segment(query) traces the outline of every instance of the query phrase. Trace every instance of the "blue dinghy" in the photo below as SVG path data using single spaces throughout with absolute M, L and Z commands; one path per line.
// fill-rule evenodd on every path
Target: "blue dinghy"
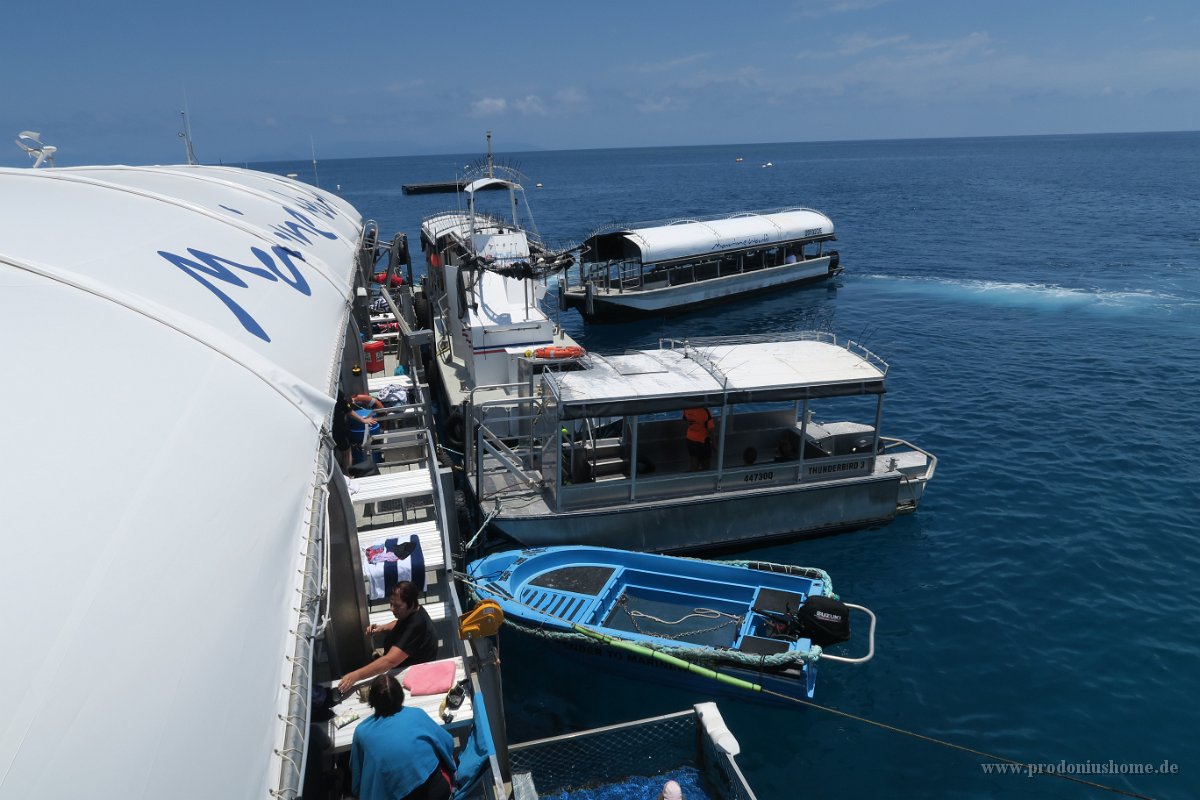
M 728 682 L 747 681 L 769 692 L 794 697 L 813 697 L 818 659 L 862 664 L 873 656 L 875 616 L 864 607 L 840 602 L 833 593 L 830 578 L 823 570 L 753 561 L 710 561 L 595 547 L 565 546 L 497 552 L 468 564 L 468 584 L 477 599 L 497 601 L 510 625 L 587 650 L 617 654 L 624 660 L 694 672 L 713 671 L 717 680 Z M 868 654 L 856 658 L 824 652 L 826 648 L 849 640 L 851 608 L 870 616 Z

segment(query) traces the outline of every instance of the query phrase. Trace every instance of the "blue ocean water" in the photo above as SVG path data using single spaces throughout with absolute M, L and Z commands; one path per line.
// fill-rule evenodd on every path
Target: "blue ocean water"
M 585 326 L 573 311 L 562 322 L 588 349 L 604 352 L 657 344 L 657 338 L 821 328 L 860 340 L 891 363 L 883 431 L 932 449 L 941 461 L 920 510 L 883 528 L 751 550 L 758 558 L 823 567 L 844 599 L 870 606 L 881 620 L 875 660 L 863 666 L 822 665 L 816 700 L 838 709 L 1028 763 L 1176 765 L 1174 775 L 1088 774 L 1086 779 L 1158 798 L 1200 797 L 1200 767 L 1193 736 L 1200 727 L 1200 461 L 1196 440 L 1200 401 L 1200 133 L 760 145 L 522 153 L 514 158 L 529 177 L 530 198 L 540 231 L 549 241 L 578 241 L 600 224 L 799 205 L 821 209 L 834 220 L 845 272 L 835 286 L 786 292 L 675 317 L 623 325 Z M 759 797 L 1085 798 L 1105 793 L 1056 779 L 985 773 L 981 759 L 813 709 L 773 707 L 721 698 L 721 709 L 743 748 L 739 762 Z M 706 694 L 625 681 L 510 633 L 502 641 L 508 720 L 513 741 L 687 708 Z M 448 180 L 478 155 L 323 161 L 319 180 L 379 222 L 383 233 L 405 230 L 416 245 L 421 216 L 454 205 L 450 196 L 403 197 L 400 184 Z M 259 168 L 311 176 L 309 164 L 268 164 Z

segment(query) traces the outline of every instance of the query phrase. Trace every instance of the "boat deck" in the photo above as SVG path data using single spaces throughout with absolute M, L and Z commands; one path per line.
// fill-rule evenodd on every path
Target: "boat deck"
M 455 685 L 467 677 L 461 644 L 457 636 L 457 617 L 452 598 L 454 591 L 447 551 L 449 542 L 438 516 L 434 469 L 427 456 L 413 461 L 384 461 L 378 464 L 379 474 L 346 480 L 354 511 L 361 559 L 366 548 L 393 539 L 409 541 L 414 534 L 419 542 L 425 570 L 425 588 L 420 601 L 434 622 L 439 638 L 439 656 L 455 661 Z M 373 713 L 356 689 L 332 710 L 336 716 L 327 724 L 334 754 L 349 750 L 355 728 Z M 445 694 L 415 696 L 406 692 L 406 706 L 421 709 L 439 724 L 453 732 L 468 725 L 474 714 L 470 692 L 457 710 L 442 709 Z M 378 625 L 394 620 L 385 599 L 369 601 L 369 623 Z M 411 377 L 387 375 L 369 378 L 369 388 L 375 392 L 390 384 L 412 385 Z M 376 442 L 377 447 L 390 455 L 385 443 Z M 394 673 L 403 682 L 405 669 Z

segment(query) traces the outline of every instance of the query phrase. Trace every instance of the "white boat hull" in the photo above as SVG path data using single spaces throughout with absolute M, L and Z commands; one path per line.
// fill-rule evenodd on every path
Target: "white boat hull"
M 741 273 L 735 273 L 700 281 L 656 288 L 639 288 L 622 291 L 612 290 L 596 290 L 591 298 L 592 312 L 587 311 L 588 300 L 585 288 L 576 287 L 565 291 L 567 304 L 577 308 L 587 317 L 647 315 L 710 304 L 736 296 L 757 293 L 799 284 L 820 282 L 833 276 L 829 268 L 830 260 L 828 256 L 814 259 Z

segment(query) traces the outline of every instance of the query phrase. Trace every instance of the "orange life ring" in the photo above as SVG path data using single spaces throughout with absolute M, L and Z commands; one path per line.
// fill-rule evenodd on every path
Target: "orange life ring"
M 583 356 L 586 352 L 583 347 L 575 346 L 570 346 L 566 347 L 542 347 L 534 351 L 535 357 L 545 359 L 576 358 Z
M 375 396 L 368 394 L 356 394 L 351 399 L 351 403 L 356 406 L 364 408 L 371 407 L 381 409 L 385 407 L 383 403 Z

